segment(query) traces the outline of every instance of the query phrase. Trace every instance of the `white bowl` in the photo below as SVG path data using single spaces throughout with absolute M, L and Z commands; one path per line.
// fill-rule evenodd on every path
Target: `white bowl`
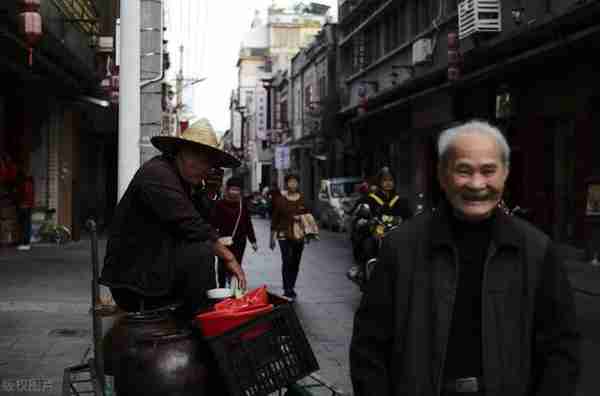
M 218 288 L 214 289 L 211 289 L 207 291 L 207 295 L 209 299 L 222 299 L 229 298 L 233 296 L 233 290 L 229 288 Z

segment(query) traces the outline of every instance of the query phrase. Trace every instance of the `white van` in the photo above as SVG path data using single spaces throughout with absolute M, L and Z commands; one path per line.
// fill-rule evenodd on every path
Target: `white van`
M 363 180 L 359 177 L 341 177 L 339 178 L 325 179 L 321 181 L 321 187 L 318 195 L 317 206 L 317 211 L 321 228 L 330 228 L 337 231 L 344 231 L 348 229 L 349 216 L 345 212 L 349 211 L 360 197 L 359 187 Z

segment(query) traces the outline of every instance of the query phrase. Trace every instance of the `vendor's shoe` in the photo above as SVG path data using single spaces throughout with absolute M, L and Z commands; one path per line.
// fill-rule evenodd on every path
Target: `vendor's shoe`
M 28 251 L 32 248 L 31 247 L 30 245 L 19 245 L 17 248 L 17 250 L 22 251 Z

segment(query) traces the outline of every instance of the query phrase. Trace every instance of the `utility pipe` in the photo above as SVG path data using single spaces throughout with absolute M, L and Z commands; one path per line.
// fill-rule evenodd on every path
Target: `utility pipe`
M 140 148 L 139 148 L 141 121 L 140 73 L 141 65 L 140 48 L 141 44 L 140 33 L 141 29 L 140 0 L 120 1 L 120 13 L 121 17 L 120 30 L 120 83 L 119 116 L 118 163 L 118 200 L 122 198 L 130 182 L 140 165 Z

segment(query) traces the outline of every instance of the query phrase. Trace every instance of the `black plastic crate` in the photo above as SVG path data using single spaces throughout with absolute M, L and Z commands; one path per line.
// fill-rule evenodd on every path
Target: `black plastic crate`
M 276 306 L 273 311 L 252 320 L 221 335 L 205 338 L 214 353 L 222 375 L 227 385 L 230 396 L 266 396 L 305 377 L 319 369 L 317 361 L 294 310 L 288 301 L 269 293 L 270 302 Z

